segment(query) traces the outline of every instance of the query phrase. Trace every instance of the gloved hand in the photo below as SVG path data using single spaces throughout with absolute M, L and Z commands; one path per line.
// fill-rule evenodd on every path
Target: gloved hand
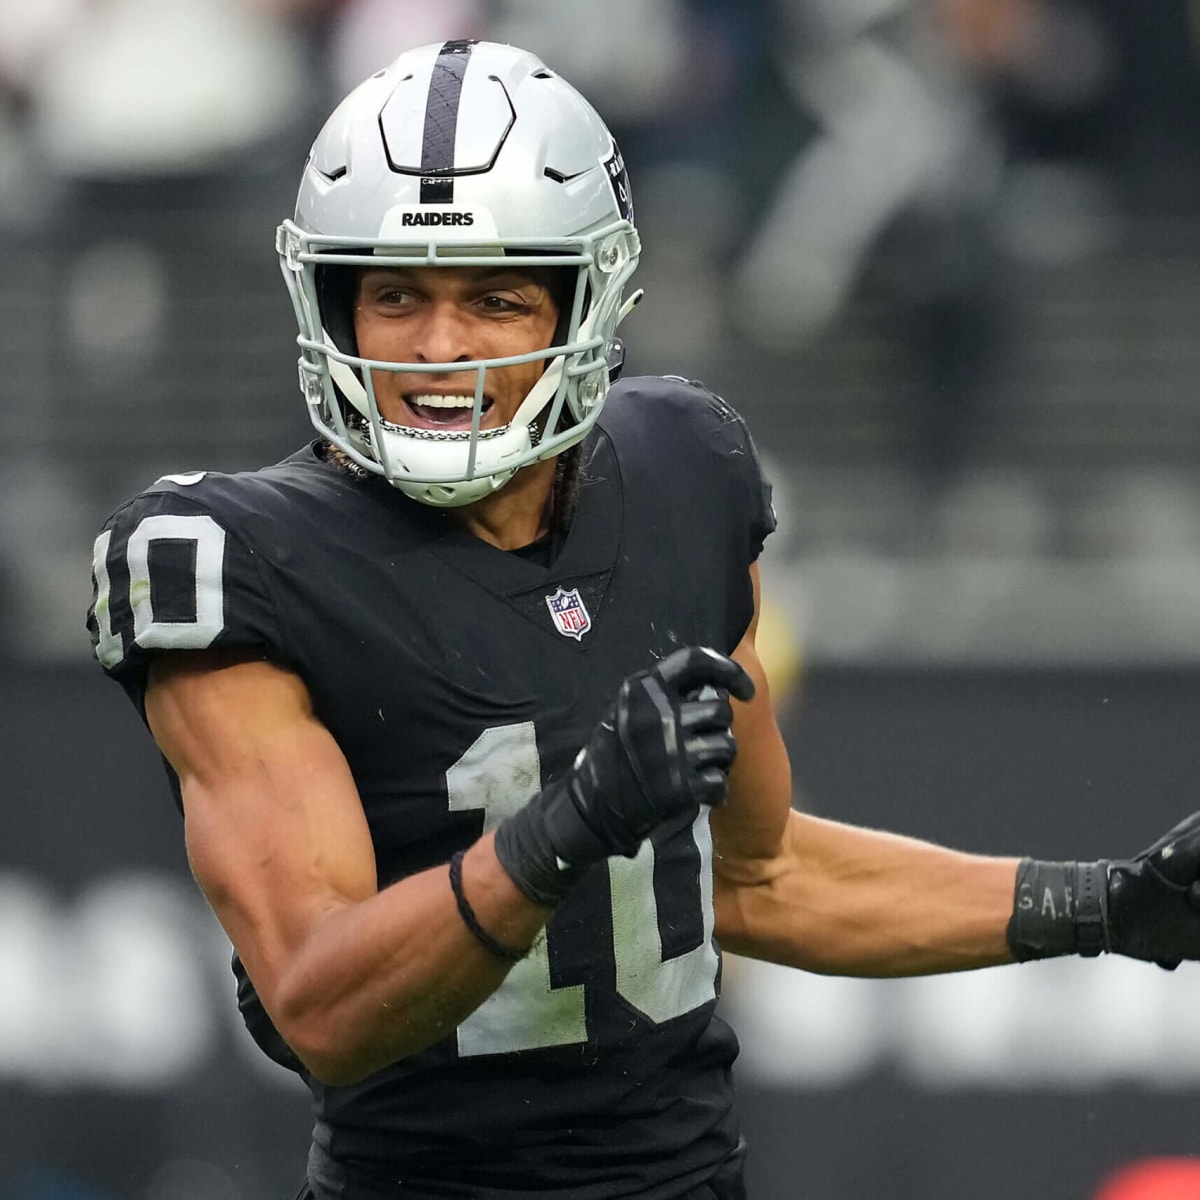
M 502 821 L 496 830 L 495 849 L 501 863 L 523 893 L 541 904 L 554 907 L 586 866 L 612 855 L 634 856 L 646 836 L 664 821 L 702 805 L 717 805 L 725 800 L 729 770 L 736 754 L 729 694 L 746 701 L 755 693 L 750 676 L 734 661 L 704 647 L 686 647 L 624 681 L 612 706 L 594 729 L 564 778 L 550 783 L 520 811 Z
M 1107 872 L 1107 949 L 1114 953 L 1154 962 L 1167 969 L 1175 969 L 1183 959 L 1200 959 L 1200 812 L 1185 819 L 1133 860 L 1111 862 Z
M 1131 860 L 1057 863 L 1023 859 L 1018 870 L 1013 915 L 1008 928 L 1009 947 L 1018 961 L 1075 953 L 1090 956 L 1106 951 L 1157 963 L 1173 970 L 1184 960 L 1200 959 L 1200 812 L 1180 822 L 1154 844 Z

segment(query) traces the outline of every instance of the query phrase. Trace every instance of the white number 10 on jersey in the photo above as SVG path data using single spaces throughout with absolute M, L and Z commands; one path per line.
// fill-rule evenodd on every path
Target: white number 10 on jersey
M 699 851 L 703 937 L 698 947 L 664 960 L 654 882 L 654 847 L 648 839 L 635 858 L 609 858 L 617 992 L 626 1002 L 656 1024 L 678 1017 L 714 999 L 718 956 L 712 944 L 713 924 L 711 868 L 712 847 L 707 808 L 702 808 L 691 830 Z M 463 1056 L 519 1051 L 587 1041 L 584 985 L 553 987 L 547 941 L 544 937 L 530 954 L 514 967 L 498 990 L 458 1027 L 458 1047 Z M 446 774 L 451 811 L 484 810 L 484 833 L 494 830 L 504 817 L 520 809 L 541 789 L 540 764 L 532 721 L 486 729 Z

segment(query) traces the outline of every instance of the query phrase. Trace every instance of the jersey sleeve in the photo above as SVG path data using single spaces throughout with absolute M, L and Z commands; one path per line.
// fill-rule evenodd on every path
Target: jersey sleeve
M 178 650 L 247 649 L 279 662 L 287 658 L 275 610 L 256 551 L 235 531 L 234 522 L 204 503 L 205 488 L 157 486 L 118 509 L 95 540 L 93 559 L 93 602 L 86 618 L 96 657 L 109 676 L 120 682 L 141 712 L 147 665 L 154 654 Z
M 725 399 L 696 383 L 717 420 L 715 436 L 719 452 L 724 458 L 734 476 L 736 492 L 743 504 L 747 522 L 747 551 L 750 562 L 756 560 L 761 553 L 767 537 L 776 530 L 777 520 L 772 497 L 772 487 L 764 472 L 757 447 L 744 419 Z
M 777 522 L 772 500 L 772 487 L 764 472 L 756 445 L 745 420 L 730 403 L 699 381 L 667 375 L 668 397 L 698 418 L 695 427 L 706 442 L 712 479 L 722 480 L 726 488 L 730 516 L 744 533 L 746 563 L 754 562 L 761 554 L 766 538 L 775 530 Z

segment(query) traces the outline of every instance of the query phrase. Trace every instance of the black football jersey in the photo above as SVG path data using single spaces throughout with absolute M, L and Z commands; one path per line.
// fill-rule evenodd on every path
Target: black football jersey
M 326 461 L 315 444 L 273 467 L 237 475 L 199 473 L 168 476 L 116 512 L 95 543 L 96 600 L 88 618 L 98 659 L 141 709 L 147 660 L 171 649 L 249 647 L 299 674 L 351 767 L 373 838 L 380 887 L 447 860 L 564 773 L 626 676 L 688 643 L 733 651 L 752 617 L 749 569 L 774 523 L 769 494 L 745 425 L 723 400 L 681 379 L 626 380 L 615 386 L 583 450 L 583 480 L 573 520 L 552 557 L 501 551 L 460 529 L 450 514 L 411 501 L 378 477 L 356 478 Z M 308 1171 L 317 1196 L 369 1200 L 403 1196 L 611 1198 L 676 1196 L 708 1176 L 737 1146 L 730 1071 L 738 1046 L 716 1014 L 720 958 L 713 940 L 711 841 L 706 810 L 659 829 L 633 859 L 615 858 L 590 870 L 556 911 L 537 947 L 451 1037 L 350 1087 L 330 1088 L 310 1079 L 317 1117 Z M 256 1039 L 274 1058 L 293 1062 L 236 962 L 241 1008 Z

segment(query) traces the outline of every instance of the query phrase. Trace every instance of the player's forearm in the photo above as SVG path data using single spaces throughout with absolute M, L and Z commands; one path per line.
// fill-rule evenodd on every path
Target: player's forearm
M 282 1034 L 313 1074 L 327 1084 L 349 1084 L 446 1037 L 500 985 L 513 964 L 488 951 L 464 924 L 451 889 L 447 868 L 438 867 L 401 881 L 369 899 L 331 912 L 317 923 L 263 998 Z M 501 944 L 521 950 L 532 944 L 545 924 L 549 912 L 526 899 L 514 886 L 496 860 L 489 836 L 468 851 L 463 864 L 463 890 L 481 926 Z
M 726 950 L 824 973 L 872 976 L 910 975 L 977 968 L 1012 961 L 1005 934 L 1012 909 L 1016 860 L 965 855 L 915 840 L 854 828 L 795 813 L 791 814 L 781 855 L 757 872 L 746 870 L 738 879 L 717 873 L 717 936 Z

